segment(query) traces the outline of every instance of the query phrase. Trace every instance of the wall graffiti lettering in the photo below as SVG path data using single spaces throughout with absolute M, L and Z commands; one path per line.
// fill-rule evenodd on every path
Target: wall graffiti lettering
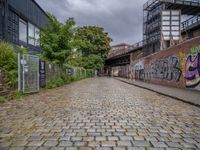
M 191 54 L 195 54 L 200 53 L 200 45 L 196 46 L 191 48 Z
M 186 67 L 185 82 L 187 88 L 194 88 L 200 84 L 200 53 L 196 53 L 198 54 L 190 54 L 187 58 L 186 63 Z
M 154 66 L 152 67 L 153 69 L 153 77 L 157 79 L 166 80 L 170 80 L 168 81 L 175 80 L 177 83 L 180 79 L 182 74 L 181 68 L 180 70 L 177 65 L 178 63 L 178 58 L 174 57 L 169 57 L 169 58 L 158 60 L 155 62 L 154 61 Z
M 142 58 L 140 60 L 133 62 L 134 66 L 132 66 L 133 70 L 131 72 L 131 77 L 137 80 L 141 80 L 147 82 L 159 84 L 165 85 L 164 84 L 175 87 L 182 88 L 187 88 L 196 90 L 200 91 L 200 45 L 190 46 L 192 45 L 187 45 L 187 47 L 179 47 L 182 49 L 177 50 L 174 48 L 171 50 L 167 51 L 171 51 L 171 55 L 166 56 L 166 54 L 170 54 L 168 53 L 160 52 L 154 55 Z M 175 53 L 172 52 L 175 51 Z
M 157 79 L 160 80 L 166 80 L 171 81 L 173 80 L 177 82 L 181 79 L 182 71 L 178 66 L 179 61 L 178 58 L 173 56 L 173 57 L 166 58 L 157 60 L 149 64 L 146 64 L 144 70 L 137 70 L 136 72 L 136 76 L 138 79 L 147 80 Z

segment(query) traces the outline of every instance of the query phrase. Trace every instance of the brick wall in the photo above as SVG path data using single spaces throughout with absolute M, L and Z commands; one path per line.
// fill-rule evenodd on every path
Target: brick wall
M 179 88 L 184 88 L 198 90 L 200 91 L 200 37 L 197 37 L 197 38 L 190 40 L 170 48 L 156 53 L 147 57 L 142 58 L 131 62 L 130 68 L 131 72 L 130 78 L 134 79 L 152 83 L 164 85 L 171 86 Z
M 200 32 L 199 27 L 197 30 L 191 31 L 193 36 L 193 37 L 197 37 L 200 36 Z M 185 41 L 189 38 L 187 33 L 185 32 L 183 33 L 182 34 L 182 41 Z

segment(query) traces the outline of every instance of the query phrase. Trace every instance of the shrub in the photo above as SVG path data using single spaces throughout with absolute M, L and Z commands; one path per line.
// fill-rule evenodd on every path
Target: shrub
M 54 88 L 59 87 L 65 84 L 65 83 L 61 77 L 60 74 L 54 77 L 50 80 L 49 80 L 47 84 L 47 88 L 50 89 Z
M 70 82 L 70 81 L 66 73 L 66 71 L 65 73 L 64 71 L 60 73 L 51 79 L 47 82 L 47 88 L 50 89 L 62 86 Z
M 78 73 L 76 73 L 72 76 L 71 81 L 76 81 L 80 80 L 80 77 Z
M 12 47 L 9 43 L 2 41 L 0 41 L 0 69 L 2 69 L 4 73 L 4 78 L 6 85 L 10 87 L 14 85 L 17 81 L 18 79 L 18 75 L 17 60 L 17 56 L 15 52 L 14 51 L 13 45 Z
M 91 69 L 87 69 L 86 72 L 86 77 L 89 78 L 89 77 L 93 77 L 93 70 Z
M 79 69 L 78 71 L 74 72 L 74 74 L 70 77 L 68 77 L 67 73 L 64 71 L 60 73 L 51 79 L 47 82 L 47 88 L 50 89 L 62 86 L 66 84 L 71 82 L 80 80 L 86 78 L 92 77 L 93 75 L 93 70 L 89 70 Z M 85 73 L 86 71 L 86 75 Z

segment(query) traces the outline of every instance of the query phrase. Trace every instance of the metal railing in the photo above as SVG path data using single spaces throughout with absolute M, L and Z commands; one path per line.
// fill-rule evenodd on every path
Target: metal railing
M 196 24 L 196 23 L 200 23 L 200 16 L 196 16 L 192 17 L 185 21 L 181 23 L 181 29 L 182 31 L 186 30 L 190 27 Z
M 128 51 L 133 51 L 131 50 L 137 49 L 143 47 L 144 43 L 143 39 L 142 41 L 140 41 L 132 45 L 128 48 Z
M 107 56 L 107 59 L 112 58 L 118 56 L 123 55 L 127 53 L 128 53 L 128 49 L 122 49 L 124 50 L 120 50 L 113 52 Z
M 143 6 L 144 9 L 147 9 L 149 7 L 154 6 L 154 4 L 156 4 L 160 2 L 172 3 L 177 4 L 182 4 L 196 6 L 200 5 L 200 0 L 148 0 Z

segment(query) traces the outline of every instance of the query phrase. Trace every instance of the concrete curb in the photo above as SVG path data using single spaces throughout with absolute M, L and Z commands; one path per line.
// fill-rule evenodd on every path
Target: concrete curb
M 188 101 L 185 100 L 180 98 L 173 95 L 166 94 L 162 92 L 155 90 L 152 89 L 147 87 L 132 83 L 129 82 L 118 78 L 113 78 L 115 79 L 122 82 L 132 85 L 136 86 L 137 87 L 141 88 L 154 92 L 158 94 L 172 98 L 183 102 L 188 104 L 193 105 L 200 108 L 200 105 L 192 102 Z

